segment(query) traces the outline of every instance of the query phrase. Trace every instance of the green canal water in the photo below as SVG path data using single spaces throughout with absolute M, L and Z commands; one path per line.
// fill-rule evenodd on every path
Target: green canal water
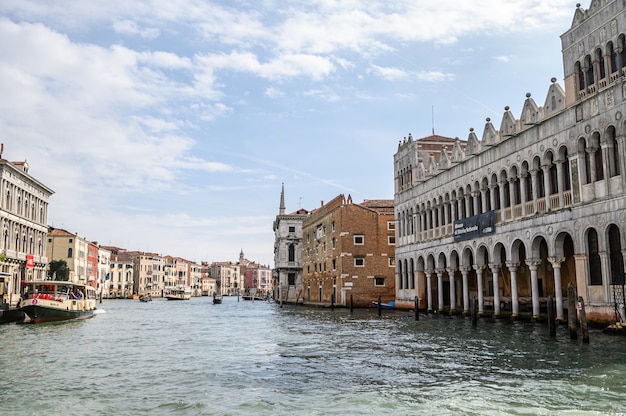
M 590 331 L 590 344 L 570 340 L 565 327 L 560 327 L 556 338 L 551 338 L 545 324 L 481 320 L 474 329 L 469 319 L 421 315 L 417 323 L 411 314 L 384 311 L 380 318 L 375 310 L 311 309 L 258 301 L 252 302 L 230 297 L 217 306 L 208 297 L 177 302 L 158 299 L 149 303 L 127 300 L 106 300 L 99 305 L 99 314 L 90 320 L 40 325 L 0 325 L 0 415 L 415 415 L 626 415 L 626 338 Z

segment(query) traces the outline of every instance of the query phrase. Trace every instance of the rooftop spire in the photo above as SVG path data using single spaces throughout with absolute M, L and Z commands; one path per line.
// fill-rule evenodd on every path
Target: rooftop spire
M 285 214 L 285 210 L 284 191 L 284 183 L 282 183 L 281 195 L 280 200 L 279 215 L 283 215 Z

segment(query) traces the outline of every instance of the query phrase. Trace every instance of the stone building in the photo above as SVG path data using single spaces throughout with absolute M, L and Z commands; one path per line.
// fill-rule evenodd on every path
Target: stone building
M 129 252 L 125 249 L 113 246 L 103 246 L 103 249 L 110 252 L 110 273 L 107 279 L 105 274 L 104 291 L 104 297 L 113 298 L 125 298 L 133 294 L 134 271 L 134 265 L 133 258 Z
M 89 243 L 85 238 L 81 237 L 76 233 L 72 233 L 63 229 L 50 227 L 48 235 L 46 251 L 49 261 L 57 261 L 64 260 L 69 268 L 69 281 L 82 284 L 95 284 L 95 277 L 93 277 L 93 266 L 91 272 L 88 266 L 88 251 Z
M 274 299 L 280 300 L 282 295 L 282 301 L 290 303 L 296 303 L 302 300 L 304 292 L 302 273 L 302 224 L 309 214 L 307 210 L 301 208 L 294 212 L 289 214 L 286 213 L 284 194 L 284 184 L 281 189 L 279 212 L 273 223 L 273 230 L 275 235 L 274 252 L 274 268 L 272 272 L 272 277 L 274 281 Z
M 0 228 L 2 232 L 2 238 L 0 242 L 0 303 L 2 307 L 15 307 L 19 299 L 20 287 L 20 280 L 32 280 L 45 279 L 48 267 L 47 244 L 49 199 L 53 191 L 29 174 L 29 167 L 27 162 L 10 162 L 2 158 L 3 144 L 0 153 Z
M 352 295 L 353 306 L 368 307 L 380 296 L 383 303 L 395 300 L 394 258 L 395 238 L 395 229 L 393 200 L 367 200 L 359 204 L 354 204 L 350 196 L 339 195 L 328 203 L 312 211 L 302 224 L 303 252 L 302 256 L 303 270 L 304 303 L 332 304 L 348 306 Z
M 519 119 L 506 106 L 499 128 L 488 118 L 480 139 L 471 128 L 465 149 L 455 146 L 449 159 L 444 158 L 435 164 L 413 164 L 416 141 L 408 140 L 401 142 L 394 157 L 395 185 L 395 209 L 398 222 L 396 298 L 399 304 L 411 305 L 414 296 L 420 296 L 422 307 L 443 311 L 468 312 L 470 297 L 477 297 L 481 313 L 517 315 L 525 313 L 537 319 L 544 313 L 546 296 L 555 297 L 558 319 L 565 319 L 567 306 L 567 287 L 571 283 L 584 301 L 588 319 L 598 322 L 611 322 L 624 319 L 623 291 L 626 220 L 626 10 L 624 1 L 593 0 L 587 11 L 577 5 L 571 27 L 561 36 L 564 70 L 565 90 L 553 78 L 541 107 L 527 94 Z

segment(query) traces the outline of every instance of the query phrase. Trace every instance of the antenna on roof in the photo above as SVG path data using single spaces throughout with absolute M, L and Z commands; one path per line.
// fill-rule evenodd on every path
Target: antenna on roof
M 434 122 L 434 105 L 431 105 L 431 117 L 432 129 L 432 133 L 433 137 L 435 135 Z

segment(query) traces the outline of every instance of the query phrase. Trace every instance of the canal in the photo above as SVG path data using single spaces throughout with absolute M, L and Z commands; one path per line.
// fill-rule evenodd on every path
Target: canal
M 546 325 L 520 322 L 480 320 L 475 329 L 467 318 L 423 315 L 416 322 L 412 314 L 386 311 L 379 317 L 376 310 L 318 309 L 239 300 L 228 296 L 221 305 L 213 305 L 210 298 L 193 298 L 189 301 L 166 301 L 158 298 L 149 303 L 127 300 L 105 300 L 94 319 L 53 324 L 0 326 L 0 390 L 2 394 L 0 414 L 15 415 L 61 414 L 74 415 L 337 415 L 607 415 L 626 414 L 626 337 L 612 336 L 591 330 L 589 344 L 570 340 L 566 326 L 559 327 L 556 338 L 550 336 Z

